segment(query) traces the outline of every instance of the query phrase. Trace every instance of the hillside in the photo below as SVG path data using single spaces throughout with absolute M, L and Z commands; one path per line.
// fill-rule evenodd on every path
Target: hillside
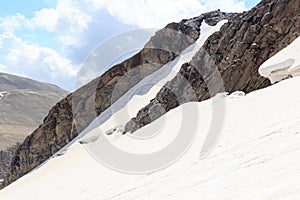
M 202 114 L 199 118 L 199 128 L 197 136 L 188 151 L 174 164 L 160 171 L 153 173 L 137 175 L 122 173 L 109 168 L 97 162 L 91 154 L 86 151 L 86 145 L 80 144 L 78 140 L 66 150 L 64 154 L 53 158 L 35 170 L 0 191 L 0 198 L 9 200 L 36 199 L 107 199 L 115 200 L 120 199 L 171 199 L 228 199 L 297 199 L 299 195 L 299 172 L 300 164 L 299 160 L 300 152 L 299 116 L 300 96 L 298 90 L 300 79 L 296 77 L 264 89 L 253 92 L 245 96 L 235 94 L 225 97 L 227 111 L 226 113 L 227 119 L 224 124 L 222 136 L 217 146 L 207 158 L 199 160 L 199 156 L 212 116 L 212 99 L 198 103 L 189 103 L 181 106 L 165 114 L 166 123 L 159 137 L 145 142 L 141 140 L 135 140 L 128 136 L 117 132 L 107 137 L 113 144 L 126 151 L 144 153 L 151 152 L 154 146 L 163 146 L 169 143 L 178 133 L 178 123 L 183 110 L 195 109 Z M 142 134 L 148 131 L 153 131 L 160 125 L 161 119 L 138 130 L 136 134 Z M 96 134 L 100 131 L 96 129 L 85 136 Z M 102 141 L 97 141 L 100 146 Z
M 3 73 L 0 73 L 0 138 L 1 136 L 0 145 L 0 150 L 10 147 L 17 142 L 20 142 L 42 123 L 43 118 L 46 116 L 51 107 L 68 94 L 68 92 L 56 86 L 16 76 Z
M 96 79 L 72 93 L 58 103 L 51 109 L 41 125 L 30 135 L 25 140 L 17 149 L 11 163 L 10 170 L 4 181 L 4 186 L 9 184 L 41 164 L 70 142 L 94 120 L 98 116 L 141 80 L 177 58 L 183 50 L 194 44 L 201 34 L 200 27 L 202 23 L 208 23 L 211 25 L 215 25 L 220 21 L 232 18 L 236 14 L 229 14 L 218 11 L 204 14 L 199 17 L 196 24 L 193 27 L 187 24 L 193 20 L 184 20 L 178 23 L 171 23 L 161 30 L 157 31 L 141 51 L 132 57 L 113 67 Z M 114 90 L 116 85 L 122 88 Z M 130 79 L 124 79 L 125 76 Z
M 291 43 L 300 35 L 300 0 L 290 0 L 286 1 L 280 0 L 263 0 L 254 8 L 237 16 L 231 21 L 227 23 L 222 27 L 220 32 L 214 33 L 197 53 L 190 62 L 183 65 L 176 77 L 164 85 L 155 97 L 143 108 L 139 111 L 137 115 L 128 122 L 125 127 L 125 132 L 132 132 L 150 123 L 172 109 L 186 102 L 195 101 L 202 101 L 211 97 L 220 92 L 232 92 L 240 90 L 246 93 L 268 86 L 270 82 L 258 73 L 258 69 L 266 60 Z M 184 84 L 187 80 L 188 84 Z
M 118 178 L 113 172 L 109 172 L 98 165 L 88 157 L 81 146 L 91 146 L 98 141 L 99 136 L 91 130 L 97 125 L 102 129 L 102 133 L 108 134 L 120 144 L 126 144 L 126 138 L 132 136 L 129 132 L 135 132 L 133 136 L 141 134 L 150 127 L 147 132 L 154 132 L 156 124 L 160 122 L 162 116 L 171 116 L 176 122 L 168 121 L 176 127 L 178 114 L 171 115 L 189 104 L 195 106 L 206 104 L 196 103 L 209 99 L 219 93 L 242 91 L 246 93 L 257 91 L 253 94 L 260 94 L 258 90 L 271 85 L 269 79 L 259 74 L 259 68 L 264 62 L 289 45 L 300 35 L 300 0 L 264 0 L 251 10 L 238 14 L 215 11 L 203 14 L 195 18 L 183 20 L 178 23 L 171 23 L 154 35 L 139 53 L 119 64 L 113 67 L 101 76 L 69 95 L 53 107 L 41 125 L 17 148 L 10 166 L 10 170 L 4 181 L 3 186 L 7 186 L 16 180 L 39 166 L 40 168 L 21 179 L 35 188 L 35 181 L 30 184 L 26 181 L 26 177 L 36 173 L 46 174 L 41 170 L 60 172 L 56 166 L 66 165 L 63 160 L 73 156 L 81 155 L 80 162 L 70 159 L 72 170 L 68 168 L 61 172 L 69 171 L 70 183 L 75 177 L 87 186 L 79 185 L 88 189 L 100 179 L 106 180 L 104 172 Z M 56 184 L 65 183 L 60 178 L 61 174 L 56 174 L 58 178 L 52 176 L 41 180 L 40 185 L 53 179 Z M 136 146 L 130 143 L 128 145 L 135 152 L 143 151 L 152 145 L 145 145 Z M 121 119 L 115 115 L 123 107 L 128 108 L 130 114 Z M 103 195 L 94 191 L 83 193 L 83 198 L 90 198 L 96 195 Z M 249 126 L 243 121 L 239 121 L 239 131 L 248 130 Z M 262 115 L 258 109 L 257 113 L 249 114 L 250 123 L 257 124 L 253 115 Z M 275 90 L 265 98 L 268 99 L 283 90 L 267 89 L 263 91 Z M 259 95 L 255 95 L 254 102 L 247 101 L 248 104 L 253 103 L 253 107 L 258 107 Z M 272 121 L 261 124 L 266 126 L 261 130 L 268 130 Z M 202 107 L 199 111 L 199 116 L 206 115 L 206 110 Z M 249 108 L 236 107 L 232 105 L 233 112 Z M 166 129 L 165 134 L 172 136 L 173 129 Z M 111 198 L 122 196 L 124 193 L 112 193 L 118 196 L 107 196 Z M 96 176 L 90 182 L 86 180 L 91 174 Z M 74 174 L 87 170 L 86 174 L 80 173 L 80 179 Z M 236 128 L 233 121 L 228 130 Z M 46 167 L 57 160 L 61 160 L 53 166 Z M 189 117 L 185 120 L 194 120 L 198 118 Z M 112 119 L 118 119 L 116 123 L 110 123 Z M 119 189 L 113 182 L 111 187 Z M 73 198 L 71 193 L 63 194 Z M 71 149 L 63 148 L 69 144 Z M 126 135 L 117 135 L 117 131 Z M 251 140 L 250 136 L 246 136 L 246 140 Z M 131 191 L 137 188 L 125 188 Z M 146 163 L 140 162 L 135 167 Z M 265 105 L 265 99 L 260 100 Z M 190 136 L 188 130 L 185 136 Z M 145 90 L 145 83 L 149 88 Z M 240 116 L 236 120 L 243 120 Z M 261 132 L 263 138 L 265 131 Z M 288 92 L 285 96 L 292 95 Z M 185 60 L 180 56 L 186 56 Z M 282 110 L 275 114 L 281 114 Z M 208 155 L 206 151 L 201 153 Z M 73 168 L 75 164 L 79 168 Z M 154 81 L 149 84 L 149 80 Z M 273 86 L 269 88 L 278 88 Z
M 4 73 L 0 73 L 0 179 L 4 178 L 8 171 L 12 156 L 19 143 L 20 143 L 38 127 L 42 123 L 44 118 L 47 116 L 49 109 L 68 94 L 68 92 L 54 85 L 35 81 L 30 79 Z

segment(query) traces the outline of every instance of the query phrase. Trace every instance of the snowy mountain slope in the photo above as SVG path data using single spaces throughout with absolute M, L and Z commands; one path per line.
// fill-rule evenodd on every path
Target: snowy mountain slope
M 174 61 L 170 62 L 152 74 L 146 77 L 142 80 L 125 94 L 108 109 L 105 111 L 91 123 L 80 137 L 90 130 L 102 124 L 103 131 L 106 132 L 117 127 L 121 128 L 123 130 L 124 126 L 130 119 L 136 115 L 140 108 L 144 107 L 151 99 L 153 99 L 158 92 L 165 83 L 175 77 L 178 72 L 183 64 L 190 61 L 195 54 L 202 46 L 209 36 L 213 33 L 220 30 L 221 26 L 228 20 L 224 20 L 219 22 L 214 26 L 207 25 L 205 22 L 200 26 L 201 34 L 199 38 L 196 43 L 190 46 L 183 51 Z M 112 118 L 111 113 L 113 113 L 113 117 Z
M 292 43 L 272 57 L 265 62 L 263 64 L 259 69 L 259 73 L 263 76 L 269 78 L 272 83 L 288 78 L 290 76 L 299 76 L 300 74 L 300 58 L 299 54 L 300 50 L 300 37 L 296 38 Z
M 163 170 L 147 175 L 132 175 L 120 173 L 105 167 L 97 162 L 93 158 L 78 141 L 73 144 L 64 155 L 53 158 L 42 166 L 0 191 L 0 199 L 115 199 L 197 199 L 201 198 L 208 199 L 295 199 L 299 196 L 300 182 L 299 172 L 300 166 L 299 158 L 300 154 L 300 120 L 299 116 L 300 96 L 297 89 L 300 82 L 300 78 L 296 77 L 279 83 L 264 89 L 253 92 L 245 96 L 237 94 L 226 97 L 227 109 L 227 117 L 224 126 L 222 139 L 212 153 L 205 160 L 198 160 L 201 146 L 210 122 L 211 112 L 211 100 L 198 103 L 187 103 L 167 113 L 166 118 L 171 123 L 165 125 L 162 133 L 172 134 L 176 128 L 172 122 L 180 121 L 180 112 L 195 105 L 202 114 L 199 118 L 199 134 L 191 147 L 184 156 L 171 166 Z M 108 137 L 118 145 L 136 151 L 139 147 L 138 141 L 134 141 L 127 136 L 116 133 Z M 155 129 L 155 122 L 138 130 L 142 132 L 148 129 Z M 170 141 L 161 138 L 154 142 L 167 143 Z
M 177 99 L 178 96 L 186 100 L 182 103 L 194 101 L 194 95 L 191 96 L 187 87 L 191 86 L 198 101 L 206 100 L 218 93 L 226 91 L 229 92 L 241 91 L 248 93 L 266 87 L 270 85 L 270 81 L 258 73 L 258 70 L 261 65 L 275 54 L 293 42 L 300 35 L 300 1 L 288 0 L 262 0 L 258 5 L 249 11 L 240 14 L 223 26 L 220 31 L 215 33 L 207 39 L 204 45 L 193 58 L 192 61 L 182 67 L 179 74 L 171 81 L 164 85 L 155 98 L 150 101 L 148 105 L 142 108 L 135 117 L 128 122 L 125 127 L 125 132 L 134 132 L 145 125 L 150 123 L 167 112 L 182 104 Z M 220 83 L 214 74 L 217 70 L 219 72 L 224 84 Z M 187 79 L 188 85 L 184 83 Z M 171 91 L 165 88 L 171 88 L 172 92 Z
M 149 40 L 142 50 L 130 58 L 114 66 L 99 77 L 75 91 L 59 102 L 51 109 L 41 125 L 28 137 L 24 141 L 15 152 L 13 159 L 10 165 L 10 172 L 6 177 L 1 187 L 4 187 L 16 180 L 44 162 L 58 151 L 71 142 L 80 133 L 98 116 L 111 106 L 117 100 L 121 97 L 144 78 L 175 59 L 184 50 L 196 42 L 200 35 L 200 27 L 204 22 L 210 25 L 216 25 L 219 21 L 226 20 L 231 20 L 238 14 L 234 13 L 226 13 L 219 11 L 212 11 L 191 19 L 183 20 L 178 23 L 171 23 L 161 30 L 157 31 L 155 35 Z M 121 87 L 116 93 L 115 87 L 117 83 L 121 83 Z M 127 73 L 130 77 L 125 81 L 122 79 Z M 188 25 L 191 20 L 192 27 Z
M 198 181 L 208 185 L 207 190 L 212 190 L 214 186 L 219 186 L 219 190 L 232 195 L 238 195 L 235 188 L 229 187 L 229 191 L 219 185 L 224 174 L 209 170 L 229 171 L 232 175 L 231 168 L 219 169 L 226 161 L 232 167 L 232 158 L 226 154 L 210 162 L 205 172 L 196 163 L 205 137 L 205 133 L 210 123 L 211 113 L 211 100 L 199 104 L 193 103 L 184 104 L 176 109 L 170 110 L 180 105 L 173 96 L 165 90 L 157 94 L 158 98 L 150 100 L 150 107 L 143 108 L 140 113 L 153 114 L 164 109 L 171 112 L 151 124 L 148 115 L 138 122 L 142 125 L 150 124 L 139 130 L 129 127 L 128 132 L 138 131 L 136 135 L 122 135 L 119 126 L 135 114 L 155 92 L 159 90 L 157 81 L 166 81 L 153 76 L 154 84 L 146 85 L 146 96 L 132 97 L 133 92 L 128 94 L 132 99 L 126 107 L 129 112 L 115 114 L 107 121 L 110 116 L 97 118 L 102 120 L 100 128 L 87 133 L 84 138 L 71 142 L 88 124 L 104 111 L 111 106 L 115 83 L 129 70 L 150 60 L 143 59 L 149 55 L 147 51 L 143 51 L 123 63 L 114 67 L 106 73 L 72 94 L 60 102 L 52 109 L 42 125 L 29 137 L 25 141 L 16 152 L 10 170 L 10 174 L 5 178 L 4 187 L 39 165 L 69 143 L 69 150 L 60 152 L 58 157 L 53 158 L 20 180 L 40 189 L 35 195 L 42 195 L 43 190 L 50 190 L 60 191 L 54 184 L 45 189 L 36 185 L 47 182 L 60 184 L 73 183 L 77 177 L 80 183 L 72 188 L 73 194 L 68 187 L 61 198 L 122 198 L 132 198 L 136 195 L 141 198 L 146 194 L 161 198 L 173 198 L 182 195 L 186 198 L 202 189 L 193 189 L 201 185 Z M 220 31 L 210 36 L 201 50 L 196 53 L 192 62 L 182 66 L 180 74 L 190 81 L 198 95 L 197 100 L 201 101 L 209 98 L 207 88 L 196 70 L 212 70 L 210 64 L 219 64 L 226 90 L 232 92 L 239 90 L 250 92 L 267 86 L 270 82 L 259 75 L 258 70 L 259 65 L 281 49 L 292 42 L 299 34 L 299 1 L 289 0 L 285 1 L 263 0 L 256 8 L 233 17 L 222 27 Z M 199 114 L 199 139 L 192 148 L 187 155 L 174 165 L 162 171 L 144 176 L 139 175 L 135 176 L 121 174 L 97 165 L 91 159 L 95 156 L 85 155 L 84 150 L 98 144 L 103 144 L 103 136 L 99 137 L 101 131 L 108 134 L 104 136 L 116 146 L 129 152 L 142 154 L 156 151 L 173 140 L 182 124 L 181 120 L 189 120 L 189 118 L 181 118 L 181 113 L 195 111 Z M 231 121 L 226 129 L 229 136 L 235 129 L 242 130 L 247 129 L 245 141 L 250 141 L 247 133 L 254 135 L 251 130 L 260 125 L 263 131 L 268 129 L 261 124 L 269 124 L 273 121 L 267 121 L 268 117 L 274 121 L 271 115 L 265 114 L 265 121 L 254 121 L 261 119 L 253 116 L 258 115 L 263 116 L 262 109 L 257 110 L 242 108 L 252 105 L 260 109 L 260 105 L 250 101 L 246 104 L 236 108 L 240 104 L 238 100 L 249 98 L 252 94 L 245 97 L 240 93 L 236 93 L 232 96 L 227 98 L 231 120 L 236 120 L 237 126 Z M 193 35 L 193 40 L 187 40 L 179 49 L 178 53 L 196 41 L 199 35 L 199 25 L 204 19 L 195 19 L 196 28 L 185 27 L 185 20 L 179 23 L 172 23 L 168 26 Z M 157 70 L 151 68 L 150 71 L 142 70 L 142 75 L 134 73 L 130 80 L 121 82 L 125 89 L 116 94 L 117 99 L 145 77 Z M 159 52 L 154 59 L 161 66 L 175 59 L 174 55 Z M 175 78 L 173 88 L 183 91 L 181 97 L 189 97 L 189 93 L 181 85 Z M 73 165 L 69 175 L 60 172 L 56 165 L 61 162 L 61 169 L 65 172 L 71 167 L 63 160 L 72 157 L 69 161 Z M 151 135 L 147 140 L 135 140 L 135 136 L 148 136 L 158 129 L 163 132 L 155 136 Z M 37 173 L 45 174 L 49 172 L 63 177 L 34 178 Z M 237 156 L 242 157 L 253 148 L 258 149 L 264 142 L 259 142 L 258 146 L 255 145 L 241 153 L 237 152 Z M 219 175 L 214 183 L 209 182 L 206 172 Z M 93 188 L 96 178 L 104 178 L 100 184 L 102 188 Z M 160 110 L 154 109 L 157 103 L 166 102 Z M 230 138 L 229 145 L 241 142 L 235 138 Z M 19 184 L 18 181 L 3 192 L 7 191 Z M 74 160 L 75 153 L 79 158 L 80 165 Z M 250 99 L 266 104 L 257 97 Z M 80 190 L 82 194 L 75 194 L 73 189 Z M 223 13 L 216 12 L 217 16 L 224 18 Z M 171 40 L 171 46 L 176 44 L 176 38 Z M 204 51 L 208 54 L 208 59 L 203 59 Z M 230 113 L 230 109 L 237 113 L 237 117 Z M 76 108 L 83 109 L 78 113 L 72 109 Z M 154 113 L 148 113 L 146 109 L 152 109 Z M 242 113 L 240 111 L 249 111 L 250 115 Z M 73 101 L 73 97 L 79 99 L 78 103 Z M 73 119 L 79 115 L 83 120 Z M 225 147 L 218 145 L 222 152 Z M 95 172 L 91 175 L 92 170 L 97 171 L 99 166 L 99 172 Z M 277 114 L 284 115 L 280 109 Z M 282 90 L 274 90 L 273 98 L 275 93 Z M 291 96 L 285 91 L 284 96 Z M 113 187 L 108 189 L 104 184 Z M 194 178 L 183 179 L 187 176 Z M 33 180 L 40 179 L 34 184 Z M 199 178 L 196 174 L 203 174 Z M 261 135 L 265 134 L 257 130 Z M 183 185 L 177 185 L 176 181 Z M 277 102 L 279 107 L 281 102 Z

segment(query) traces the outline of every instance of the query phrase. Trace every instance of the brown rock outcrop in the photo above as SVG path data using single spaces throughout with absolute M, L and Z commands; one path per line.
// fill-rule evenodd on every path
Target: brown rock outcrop
M 9 172 L 4 181 L 2 187 L 6 186 L 27 173 L 44 162 L 72 140 L 94 120 L 99 115 L 109 107 L 115 101 L 146 76 L 152 73 L 167 63 L 173 60 L 186 48 L 192 44 L 198 39 L 200 32 L 199 33 L 201 23 L 206 19 L 208 23 L 213 24 L 223 19 L 226 19 L 234 15 L 223 13 L 218 11 L 202 15 L 196 19 L 184 20 L 179 23 L 172 23 L 156 33 L 139 53 L 119 64 L 113 67 L 101 76 L 66 97 L 52 108 L 42 124 L 29 136 L 25 140 L 16 150 L 9 168 Z M 122 78 L 126 73 L 131 77 L 130 81 L 122 82 Z M 114 89 L 117 83 L 120 88 L 116 91 Z M 211 15 L 212 19 L 208 19 Z
M 269 81 L 259 75 L 258 68 L 262 63 L 289 44 L 300 35 L 300 0 L 264 0 L 250 11 L 240 14 L 222 27 L 220 31 L 210 36 L 204 45 L 194 57 L 190 63 L 184 64 L 176 77 L 165 85 L 151 102 L 145 107 L 138 112 L 137 116 L 129 121 L 126 126 L 124 132 L 133 132 L 142 127 L 150 123 L 172 109 L 180 105 L 177 97 L 182 98 L 181 103 L 192 101 L 202 101 L 207 99 L 219 92 L 224 91 L 215 78 L 214 71 L 217 68 L 223 80 L 225 91 L 230 93 L 239 90 L 247 93 L 270 85 Z M 187 86 L 191 87 L 197 99 L 194 99 Z M 186 80 L 189 84 L 183 84 Z

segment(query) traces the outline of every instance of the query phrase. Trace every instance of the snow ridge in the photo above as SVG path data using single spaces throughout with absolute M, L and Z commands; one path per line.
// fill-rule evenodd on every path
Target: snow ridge
M 122 97 L 117 101 L 108 109 L 105 111 L 90 124 L 83 132 L 80 136 L 85 138 L 84 140 L 91 141 L 95 141 L 87 138 L 91 134 L 84 135 L 100 125 L 103 132 L 107 132 L 108 134 L 112 134 L 111 131 L 117 127 L 118 130 L 123 129 L 127 122 L 138 113 L 138 111 L 149 103 L 155 96 L 159 91 L 163 85 L 174 78 L 179 71 L 182 65 L 187 62 L 190 62 L 195 54 L 197 53 L 209 36 L 213 34 L 214 32 L 219 31 L 223 24 L 227 23 L 227 20 L 223 20 L 219 22 L 214 26 L 211 26 L 204 22 L 202 23 L 201 28 L 201 33 L 199 39 L 192 45 L 187 48 L 174 60 L 168 63 L 160 69 L 150 75 L 146 77 L 131 89 Z M 94 135 L 91 135 L 92 138 L 98 138 Z M 109 113 L 113 113 L 112 117 Z M 86 141 L 82 142 L 86 144 Z

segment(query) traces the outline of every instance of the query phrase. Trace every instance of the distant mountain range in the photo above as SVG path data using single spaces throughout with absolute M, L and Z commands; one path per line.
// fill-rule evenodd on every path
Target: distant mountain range
M 47 115 L 50 108 L 56 103 L 68 94 L 68 92 L 54 85 L 35 81 L 30 79 L 4 73 L 0 73 L 0 150 L 4 150 L 18 142 L 22 142 L 26 136 L 27 136 L 42 123 L 43 119 Z

